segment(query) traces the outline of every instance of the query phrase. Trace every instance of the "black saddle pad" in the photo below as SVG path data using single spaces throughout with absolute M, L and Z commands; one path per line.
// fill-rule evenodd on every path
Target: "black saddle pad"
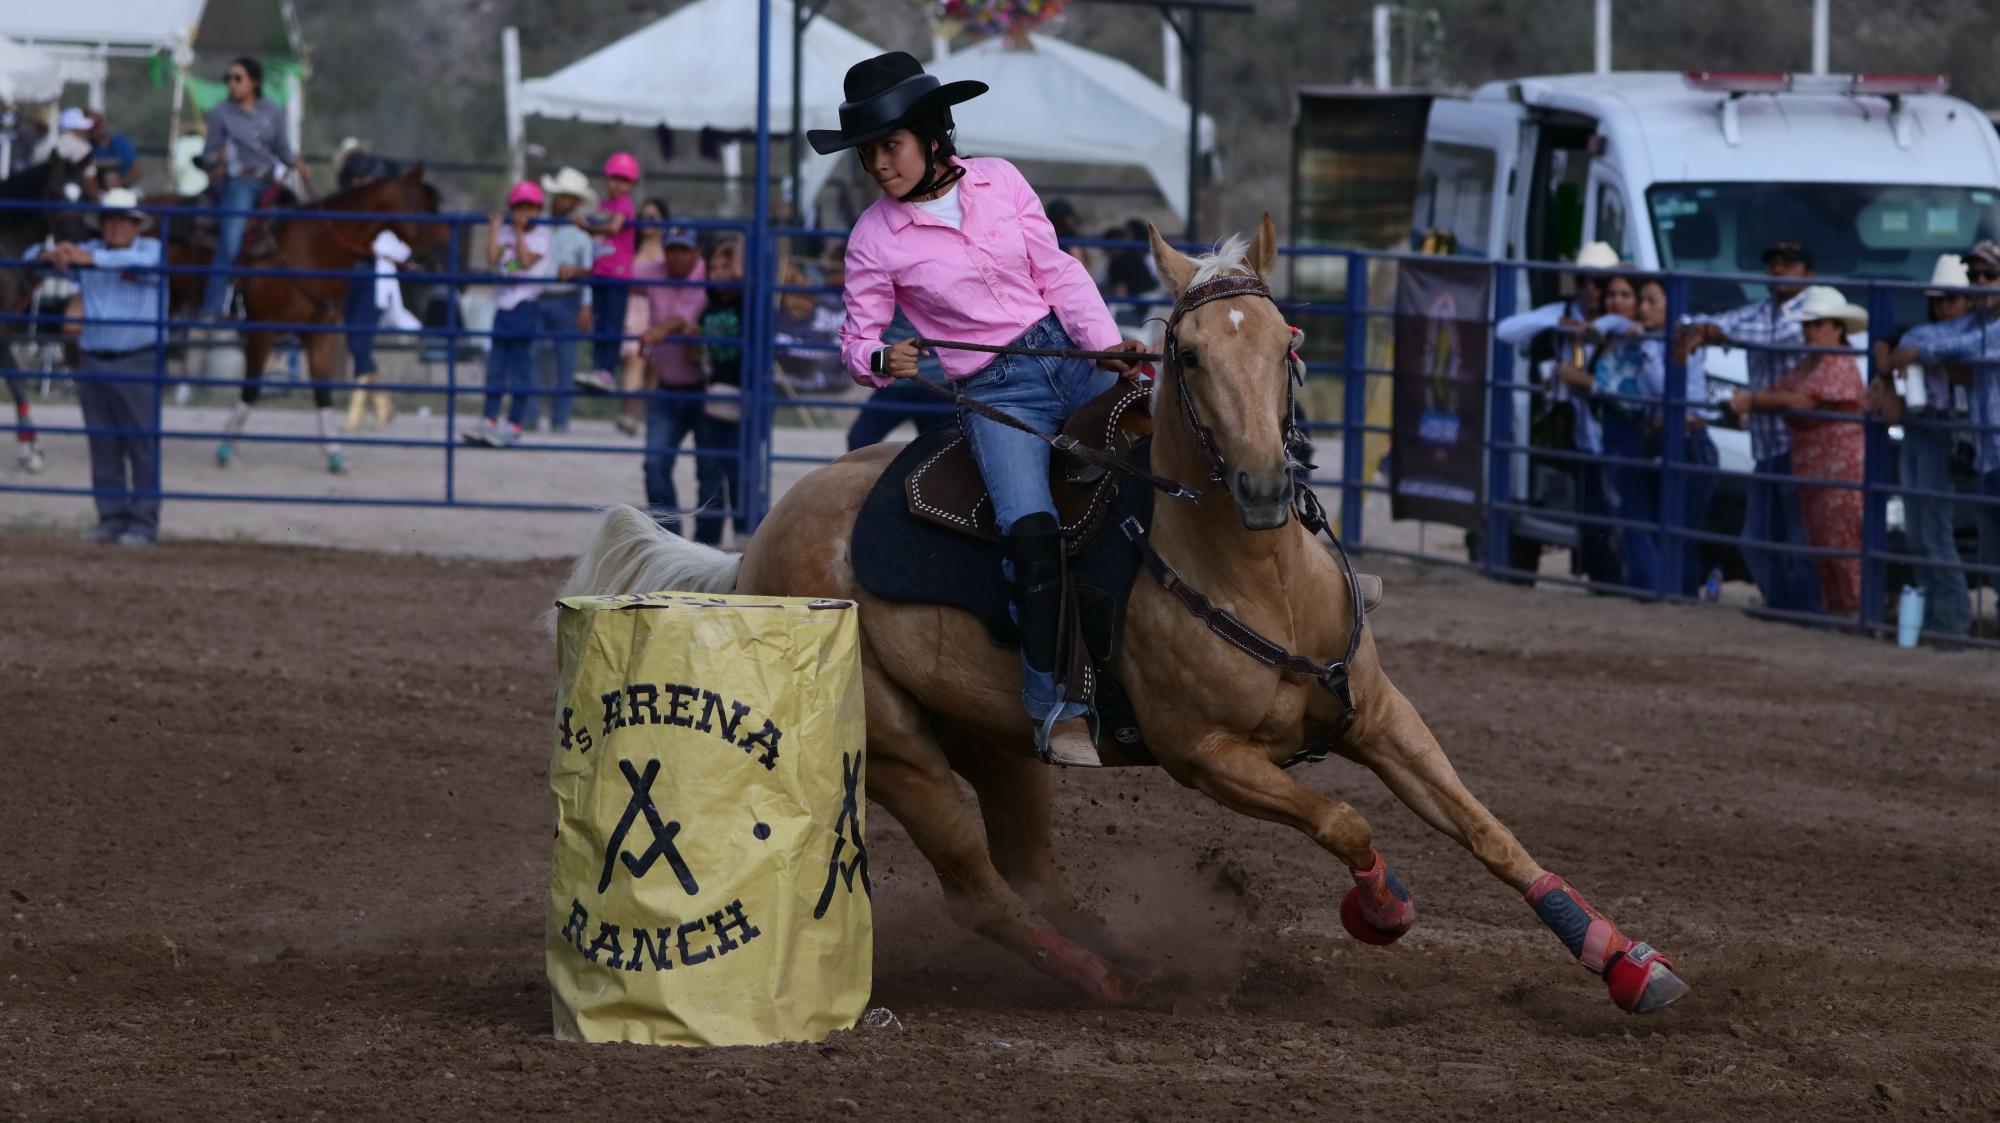
M 1008 611 L 1010 590 L 1002 572 L 1003 546 L 914 517 L 908 509 L 903 482 L 912 468 L 958 434 L 956 427 L 946 426 L 918 437 L 892 462 L 866 498 L 855 525 L 850 554 L 858 582 L 873 595 L 889 601 L 948 605 L 977 615 L 996 644 L 1018 647 L 1018 633 Z M 1154 492 L 1144 481 L 1123 477 L 1094 543 L 1071 563 L 1088 647 L 1100 667 L 1116 656 L 1128 594 L 1142 561 L 1137 551 L 1116 528 L 1125 517 L 1134 516 L 1150 527 Z M 1141 441 L 1132 456 L 1141 468 L 1149 466 L 1150 441 Z

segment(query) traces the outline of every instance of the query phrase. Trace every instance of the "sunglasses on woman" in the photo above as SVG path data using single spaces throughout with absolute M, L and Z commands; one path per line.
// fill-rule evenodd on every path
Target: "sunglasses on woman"
M 226 82 L 232 84 L 248 81 L 248 75 L 240 73 L 230 73 L 226 75 Z
M 1968 278 L 1975 282 L 1982 282 L 2000 279 L 2000 269 L 1988 268 L 1973 268 L 1968 270 Z

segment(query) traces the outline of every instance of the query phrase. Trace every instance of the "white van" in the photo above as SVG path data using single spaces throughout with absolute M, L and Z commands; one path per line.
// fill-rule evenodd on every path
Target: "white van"
M 1762 250 L 1781 239 L 1807 245 L 1822 277 L 1928 280 L 1937 255 L 1962 250 L 1981 238 L 2000 238 L 2000 136 L 1979 109 L 1944 94 L 1946 81 L 1936 76 L 1689 72 L 1570 75 L 1488 83 L 1466 100 L 1438 99 L 1429 110 L 1412 233 L 1448 229 L 1461 253 L 1513 261 L 1568 261 L 1587 242 L 1605 240 L 1636 268 L 1760 274 Z M 1516 519 L 1526 542 L 1510 545 L 1510 556 L 1525 562 L 1545 544 L 1574 546 L 1574 529 L 1556 520 Z M 1694 311 L 1718 310 L 1759 298 L 1762 285 L 1717 281 L 1693 286 Z M 1559 507 L 1546 493 L 1553 468 L 1522 456 L 1511 473 L 1516 501 Z M 1705 366 L 1718 399 L 1743 379 L 1742 352 L 1710 351 Z M 1567 286 L 1557 274 L 1536 270 L 1516 292 L 1517 310 L 1558 299 Z M 1738 430 L 1713 428 L 1725 469 L 1749 470 L 1747 440 Z M 1719 495 L 1710 528 L 1732 535 L 1741 522 L 1726 495 Z M 1902 323 L 1922 319 L 1921 297 L 1913 292 L 1897 306 Z M 1516 436 L 1526 439 L 1528 395 L 1517 395 Z M 1530 381 L 1525 347 L 1514 378 Z

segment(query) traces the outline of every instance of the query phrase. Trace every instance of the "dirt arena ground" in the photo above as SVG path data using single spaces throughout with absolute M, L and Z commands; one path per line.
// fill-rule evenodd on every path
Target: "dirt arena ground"
M 1430 719 L 1472 785 L 1538 854 L 1639 935 L 1677 955 L 1693 994 L 1648 1021 L 1621 1015 L 1514 896 L 1348 764 L 1320 764 L 1308 779 L 1352 798 L 1419 901 L 1418 928 L 1390 950 L 1354 943 L 1335 916 L 1345 878 L 1330 858 L 1281 829 L 1233 817 L 1150 772 L 1063 776 L 1060 841 L 1084 892 L 1181 975 L 1136 1009 L 1093 1009 L 945 919 L 929 871 L 885 814 L 871 818 L 879 949 L 874 1002 L 897 1020 L 809 1046 L 704 1051 L 556 1045 L 542 975 L 549 644 L 536 628 L 555 565 L 176 541 L 148 553 L 17 534 L 0 539 L 0 1116 L 23 1118 L 486 1118 L 1239 1120 L 1544 1118 L 1699 1120 L 2000 1117 L 2000 965 L 1992 951 L 2000 910 L 2000 659 L 1895 648 L 1707 611 L 1504 588 L 1459 573 L 1384 566 L 1391 598 L 1375 624 L 1390 670 Z

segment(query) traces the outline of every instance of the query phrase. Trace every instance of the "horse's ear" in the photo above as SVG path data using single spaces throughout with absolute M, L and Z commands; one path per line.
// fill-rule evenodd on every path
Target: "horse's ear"
M 420 160 L 411 166 L 403 177 L 410 182 L 419 184 L 424 181 L 426 173 L 426 163 Z
M 1266 212 L 1263 216 L 1259 229 L 1250 249 L 1248 262 L 1258 275 L 1268 281 L 1276 267 L 1278 258 L 1275 228 L 1270 214 Z
M 1158 273 L 1172 295 L 1178 299 L 1187 288 L 1195 273 L 1195 267 L 1185 256 L 1167 244 L 1155 225 L 1148 223 L 1148 232 L 1154 259 Z

